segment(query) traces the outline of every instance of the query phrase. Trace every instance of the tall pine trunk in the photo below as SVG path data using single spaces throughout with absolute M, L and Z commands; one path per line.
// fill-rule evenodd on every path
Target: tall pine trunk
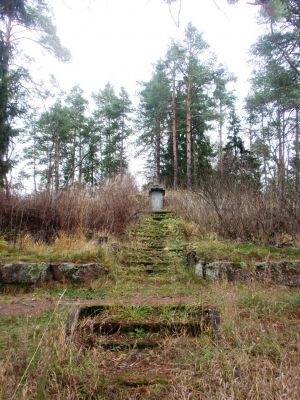
M 108 124 L 108 149 L 107 166 L 107 175 L 109 179 L 112 177 L 111 174 L 111 164 L 112 160 L 111 145 L 111 121 L 109 117 Z
M 264 175 L 265 189 L 267 186 L 267 165 L 265 153 L 266 140 L 265 139 L 264 121 L 264 114 L 262 109 L 261 114 L 261 130 L 262 134 L 263 148 L 263 167 Z
M 37 169 L 36 165 L 37 161 L 36 146 L 36 141 L 34 137 L 33 142 L 33 175 L 34 191 L 36 194 L 37 190 Z
M 196 187 L 198 183 L 198 149 L 199 151 L 195 137 L 193 141 L 192 139 L 192 151 L 193 169 L 193 181 L 194 187 Z M 193 140 L 193 137 L 192 138 Z
M 174 189 L 176 189 L 178 185 L 178 160 L 177 153 L 176 122 L 176 85 L 175 81 L 176 77 L 176 66 L 174 61 L 174 63 L 172 73 L 172 136 L 173 158 L 173 185 Z
M 285 200 L 284 199 L 285 174 L 284 148 L 284 134 L 283 129 L 284 121 L 283 122 L 282 124 L 281 119 L 281 113 L 279 108 L 278 106 L 277 113 L 277 131 L 278 147 L 279 151 L 278 156 L 278 185 L 279 193 L 281 201 Z M 282 118 L 284 119 L 284 115 Z
M 219 115 L 220 113 L 219 122 L 219 141 L 218 162 L 219 170 L 222 174 L 223 170 L 223 120 L 222 111 L 223 113 L 221 101 L 220 99 L 219 108 Z
M 161 137 L 160 126 L 160 122 L 159 118 L 156 118 L 155 123 L 155 176 L 158 184 L 160 181 L 160 173 L 161 165 L 160 167 L 161 159 L 161 153 L 160 155 L 161 149 Z
M 186 92 L 186 152 L 187 162 L 186 166 L 187 170 L 187 189 L 191 189 L 192 184 L 191 179 L 191 147 L 191 80 L 190 76 L 187 77 Z
M 6 29 L 6 34 L 3 33 L 2 39 L 0 42 L 0 62 L 1 66 L 0 71 L 0 187 L 7 186 L 7 182 L 6 175 L 9 170 L 9 164 L 6 158 L 8 150 L 10 143 L 10 129 L 8 119 L 9 118 L 8 111 L 9 89 L 8 85 L 9 77 L 9 62 L 11 46 L 12 17 L 8 17 Z
M 48 162 L 47 177 L 46 189 L 49 194 L 51 190 L 52 178 L 52 150 L 48 150 Z
M 125 119 L 124 110 L 122 114 L 121 132 L 120 157 L 120 172 L 121 176 L 123 176 L 125 171 L 125 167 L 124 152 L 124 135 L 125 123 Z M 124 102 L 123 100 L 123 108 L 125 107 Z
M 54 164 L 54 189 L 56 193 L 58 192 L 59 188 L 59 176 L 60 158 L 60 141 L 58 137 L 56 137 L 55 140 L 55 145 Z
M 80 130 L 79 135 L 79 152 L 78 156 L 79 160 L 78 171 L 78 179 L 80 185 L 82 181 L 82 134 Z
M 296 192 L 299 192 L 300 188 L 299 181 L 300 167 L 300 163 L 299 150 L 300 152 L 299 145 L 299 135 L 300 131 L 299 122 L 299 109 L 297 106 L 296 111 L 296 118 L 295 137 L 295 188 Z
M 76 129 L 74 129 L 73 138 L 72 148 L 71 161 L 71 173 L 70 180 L 73 185 L 75 182 L 75 178 L 76 160 Z

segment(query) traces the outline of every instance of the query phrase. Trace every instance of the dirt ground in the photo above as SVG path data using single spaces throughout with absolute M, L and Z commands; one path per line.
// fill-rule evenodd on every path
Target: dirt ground
M 21 298 L 12 301 L 8 300 L 4 301 L 0 301 L 0 316 L 13 316 L 26 314 L 31 315 L 38 314 L 56 306 L 58 300 L 54 298 L 53 299 L 47 298 L 34 298 L 30 299 L 26 298 Z M 129 298 L 119 303 L 122 304 L 132 304 L 136 305 L 141 304 L 146 304 L 150 305 L 159 304 L 186 304 L 193 303 L 197 300 L 195 296 L 170 296 L 160 297 L 156 296 L 150 297 L 146 297 L 136 296 L 138 297 Z M 100 298 L 99 299 L 87 300 L 66 300 L 62 299 L 60 303 L 61 306 L 81 306 L 103 304 L 111 305 L 116 303 L 116 301 Z

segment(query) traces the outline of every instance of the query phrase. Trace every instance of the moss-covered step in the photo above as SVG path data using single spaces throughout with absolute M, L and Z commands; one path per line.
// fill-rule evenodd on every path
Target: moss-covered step
M 123 253 L 122 260 L 122 264 L 131 270 L 149 273 L 160 273 L 164 272 L 180 263 L 180 257 L 183 252 L 182 232 L 180 230 L 180 223 L 172 212 L 166 211 L 154 213 L 140 220 L 138 225 L 130 231 L 131 243 Z
M 108 338 L 110 344 L 115 336 L 117 343 L 120 343 L 120 335 L 122 335 L 124 344 L 130 343 L 132 339 L 149 339 L 152 347 L 153 342 L 160 341 L 163 337 L 178 336 L 182 335 L 194 337 L 204 333 L 214 335 L 218 333 L 220 322 L 220 316 L 218 311 L 213 306 L 193 304 L 195 305 L 172 304 L 170 305 L 115 305 L 114 306 L 102 305 L 90 306 L 79 308 L 71 313 L 67 324 L 66 333 L 67 340 L 71 340 L 77 334 L 90 337 L 91 333 L 102 336 L 103 340 Z

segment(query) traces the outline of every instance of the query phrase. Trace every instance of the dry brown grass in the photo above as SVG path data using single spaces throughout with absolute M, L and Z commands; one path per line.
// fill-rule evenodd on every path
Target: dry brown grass
M 97 231 L 105 231 L 116 234 L 123 233 L 128 223 L 132 221 L 141 208 L 137 189 L 131 177 L 123 176 L 107 181 L 97 188 L 68 188 L 57 193 L 42 192 L 22 197 L 16 195 L 6 198 L 4 193 L 0 193 L 0 230 L 11 239 L 16 240 L 20 234 L 29 233 L 38 239 L 49 241 L 53 239 L 59 231 L 69 234 L 80 232 L 90 235 Z
M 168 207 L 187 220 L 197 223 L 204 234 L 215 234 L 227 239 L 236 239 L 277 245 L 294 244 L 298 245 L 300 241 L 300 203 L 294 193 L 287 193 L 283 203 L 273 192 L 263 193 L 252 187 L 238 183 L 234 184 L 230 182 L 227 186 L 217 181 L 212 181 L 204 188 L 193 191 L 181 190 L 169 192 L 167 198 Z

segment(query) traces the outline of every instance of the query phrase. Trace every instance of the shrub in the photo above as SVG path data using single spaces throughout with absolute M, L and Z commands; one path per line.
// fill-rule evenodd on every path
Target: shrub
M 168 205 L 185 219 L 198 223 L 202 230 L 208 233 L 214 232 L 224 238 L 233 239 L 248 240 L 272 244 L 280 244 L 285 242 L 294 241 L 299 238 L 300 230 L 300 203 L 294 193 L 289 193 L 282 199 L 275 190 L 270 189 L 264 192 L 250 183 L 215 177 L 203 185 L 201 189 L 192 191 L 180 190 L 171 192 L 168 197 Z
M 115 234 L 122 234 L 130 221 L 136 216 L 140 209 L 140 202 L 137 195 L 138 191 L 131 176 L 118 176 L 113 179 L 108 180 L 101 185 L 94 188 L 80 187 L 69 187 L 56 193 L 40 192 L 25 196 L 13 195 L 8 198 L 0 191 L 0 228 L 3 234 L 10 239 L 16 239 L 20 233 L 28 233 L 39 239 L 50 241 L 55 237 L 58 232 L 73 233 L 80 231 L 91 233 L 98 231 L 105 231 Z

